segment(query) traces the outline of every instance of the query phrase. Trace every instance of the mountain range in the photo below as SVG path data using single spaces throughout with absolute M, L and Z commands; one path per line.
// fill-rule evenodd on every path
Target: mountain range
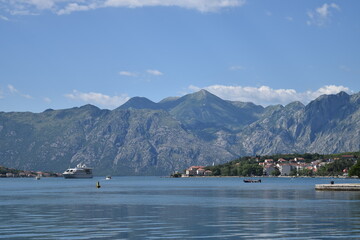
M 202 89 L 201 91 L 178 98 L 174 97 L 167 98 L 157 103 L 142 97 L 135 97 L 114 110 L 103 110 L 91 105 L 60 110 L 48 109 L 41 113 L 21 112 L 0 112 L 0 165 L 26 170 L 37 170 L 61 172 L 70 166 L 74 166 L 79 163 L 84 163 L 94 168 L 94 173 L 100 175 L 166 175 L 176 170 L 180 171 L 192 165 L 206 165 L 221 163 L 243 156 L 283 153 L 331 153 L 355 151 L 360 150 L 360 93 L 350 95 L 344 92 L 333 95 L 323 95 L 306 105 L 296 101 L 285 106 L 277 105 L 265 107 L 246 102 L 226 101 Z

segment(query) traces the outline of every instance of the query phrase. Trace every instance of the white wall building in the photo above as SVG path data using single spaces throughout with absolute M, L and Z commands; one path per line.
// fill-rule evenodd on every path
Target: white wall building
M 278 164 L 277 167 L 278 167 L 281 174 L 281 176 L 289 176 L 291 172 L 291 165 L 289 164 Z

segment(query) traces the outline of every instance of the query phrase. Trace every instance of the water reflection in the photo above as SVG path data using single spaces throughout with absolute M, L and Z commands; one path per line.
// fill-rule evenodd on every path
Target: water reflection
M 0 239 L 163 239 L 273 239 L 277 238 L 288 239 L 299 239 L 360 238 L 360 192 L 319 192 L 314 190 L 314 184 L 322 180 L 311 180 L 268 179 L 262 184 L 244 184 L 238 179 L 182 179 L 178 181 L 171 179 L 147 178 L 113 178 L 113 180 L 102 184 L 102 189 L 96 189 L 92 181 L 45 180 L 35 186 L 33 182 L 9 182 L 0 190 L 0 207 L 5 210 L 0 212 Z

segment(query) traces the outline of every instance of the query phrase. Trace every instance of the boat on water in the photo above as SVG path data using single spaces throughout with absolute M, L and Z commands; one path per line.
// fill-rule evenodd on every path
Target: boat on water
M 63 174 L 64 178 L 92 178 L 93 176 L 92 172 L 92 168 L 87 167 L 85 164 L 81 164 L 81 163 L 74 168 L 68 168 Z
M 105 180 L 106 179 L 107 180 L 111 180 L 112 177 L 110 176 L 106 176 Z
M 261 183 L 261 179 L 256 180 L 250 179 L 244 179 L 243 181 L 246 183 Z

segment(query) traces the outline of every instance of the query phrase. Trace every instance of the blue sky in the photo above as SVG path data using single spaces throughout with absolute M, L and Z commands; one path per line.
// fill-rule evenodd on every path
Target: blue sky
M 0 0 L 0 111 L 22 111 L 41 112 L 48 108 L 59 109 L 81 106 L 90 103 L 102 108 L 114 109 L 132 97 L 141 96 L 157 102 L 168 96 L 180 96 L 202 89 L 206 89 L 224 99 L 240 101 L 249 101 L 266 106 L 272 104 L 286 104 L 293 101 L 301 101 L 305 104 L 322 94 L 329 94 L 345 91 L 351 94 L 360 92 L 360 0 L 332 1 L 310 0 L 295 1 L 283 0 L 93 0 Z

